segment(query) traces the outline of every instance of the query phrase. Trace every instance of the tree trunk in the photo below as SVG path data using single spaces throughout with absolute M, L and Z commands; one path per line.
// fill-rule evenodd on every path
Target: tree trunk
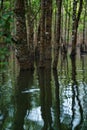
M 48 61 L 52 59 L 51 56 L 51 31 L 52 17 L 52 0 L 42 0 L 41 3 L 42 14 L 41 19 L 41 35 L 40 50 L 40 62 L 39 66 L 41 67 L 45 67 L 46 64 L 46 68 L 48 66 L 47 63 Z
M 86 21 L 86 16 L 87 12 L 86 14 L 87 4 L 86 6 L 87 3 L 85 3 L 85 8 L 84 6 L 85 9 L 83 22 L 83 44 L 85 44 L 85 33 Z
M 59 54 L 60 44 L 60 37 L 61 23 L 61 10 L 62 4 L 62 0 L 58 0 L 57 2 L 58 12 L 57 26 L 57 34 L 55 46 L 54 53 L 54 57 L 53 68 L 56 69 L 57 67 Z
M 69 45 L 70 39 L 70 23 L 71 25 L 70 20 L 70 15 L 69 13 L 68 22 L 68 26 L 67 39 L 67 45 Z
M 44 63 L 45 57 L 44 58 L 45 50 L 44 46 L 45 42 L 45 6 L 46 2 L 45 4 L 46 0 L 41 0 L 41 26 L 40 31 L 41 31 L 40 44 L 40 54 L 39 67 L 42 67 L 40 68 L 44 67 Z
M 71 57 L 75 56 L 76 54 L 76 50 L 77 36 L 78 25 L 79 23 L 80 17 L 82 10 L 82 8 L 83 0 L 80 0 L 79 7 L 78 14 L 76 17 L 77 4 L 77 0 L 74 0 L 73 3 L 73 14 L 72 21 L 73 19 L 72 30 L 72 44 Z
M 33 69 L 33 67 L 30 60 L 29 59 L 29 52 L 27 42 L 27 37 L 26 26 L 25 11 L 25 4 L 24 0 L 16 0 L 15 7 L 15 11 L 16 25 L 16 36 L 17 40 L 16 49 L 16 55 L 20 65 L 20 69 L 22 70 L 22 69 L 24 70 L 29 69 Z
M 52 60 L 51 53 L 51 47 L 52 49 L 51 44 L 51 33 L 52 19 L 52 0 L 46 0 L 46 9 L 45 7 L 46 13 L 46 15 L 45 18 L 46 16 L 45 20 L 46 24 L 45 22 L 45 56 L 46 68 L 47 66 L 50 67 L 46 64 L 48 64 L 48 62 Z
M 71 55 L 75 55 L 76 53 L 76 46 L 77 34 L 77 30 L 76 23 L 76 19 L 77 5 L 77 0 L 73 0 L 73 10 L 72 23 L 72 50 Z
M 40 44 L 41 40 L 40 42 L 41 32 L 41 18 L 39 21 L 37 32 L 37 43 L 35 49 L 35 57 L 39 59 L 40 55 Z

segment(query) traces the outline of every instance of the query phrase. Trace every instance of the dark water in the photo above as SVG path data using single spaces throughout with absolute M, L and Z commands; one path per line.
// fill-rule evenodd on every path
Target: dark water
M 67 59 L 61 58 L 59 63 L 58 70 L 54 71 L 49 68 L 50 69 L 41 69 L 39 70 L 35 63 L 35 70 L 33 71 L 19 71 L 18 65 L 14 56 L 12 55 L 10 60 L 9 61 L 9 66 L 4 68 L 0 68 L 0 130 L 87 130 L 87 56 L 81 56 L 83 57 L 77 56 L 75 61 L 75 59 L 71 60 L 67 55 Z

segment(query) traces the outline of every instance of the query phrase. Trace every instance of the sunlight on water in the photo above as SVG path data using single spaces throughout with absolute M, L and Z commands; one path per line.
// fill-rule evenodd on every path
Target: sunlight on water
M 35 108 L 31 109 L 33 110 L 27 111 L 27 116 L 25 117 L 29 120 L 36 122 L 40 125 L 43 126 L 44 123 L 41 115 L 41 107 L 39 107 Z M 28 113 L 29 113 L 29 114 L 28 115 Z
M 23 93 L 31 93 L 40 91 L 40 89 L 33 89 L 35 88 L 29 90 L 23 91 L 21 92 Z

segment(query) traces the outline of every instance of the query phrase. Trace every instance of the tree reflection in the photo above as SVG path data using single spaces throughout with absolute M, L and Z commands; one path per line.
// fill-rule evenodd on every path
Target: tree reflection
M 32 81 L 33 77 L 33 71 L 29 71 L 31 70 L 27 71 L 20 71 L 18 78 L 16 87 L 15 88 L 15 107 L 16 105 L 15 111 L 15 115 L 14 119 L 13 130 L 24 130 L 24 118 L 26 115 L 27 109 L 30 109 L 31 105 L 29 101 L 30 101 L 31 101 L 29 95 L 27 93 L 23 93 L 23 91 L 27 90 L 27 88 L 31 86 L 33 79 Z M 29 100 L 28 99 L 29 97 Z
M 60 117 L 60 104 L 59 91 L 59 84 L 58 77 L 57 70 L 54 70 L 53 72 L 55 83 L 55 85 L 56 89 L 55 87 L 56 99 L 56 123 L 57 127 L 55 127 L 59 130 L 61 130 Z
M 85 78 L 85 59 L 86 61 L 85 56 L 81 56 L 80 59 L 81 57 L 82 67 L 82 73 L 83 71 L 82 75 L 83 73 L 83 77 L 82 81 L 84 85 L 84 89 L 85 88 L 85 84 L 84 84 L 86 76 Z
M 10 106 L 9 99 L 12 99 L 11 98 L 11 94 L 10 96 L 9 91 L 8 94 L 6 90 L 9 89 L 9 86 L 5 85 L 8 83 L 9 79 L 8 78 L 7 69 L 5 68 L 0 68 L 0 130 L 4 128 L 4 125 L 8 117 L 9 117 L 8 110 Z M 9 95 L 9 98 L 8 97 Z
M 73 58 L 75 59 L 71 59 L 72 65 L 72 83 L 73 81 L 72 86 L 72 93 L 73 91 L 72 100 L 72 123 L 71 121 L 72 130 L 80 130 L 83 119 L 83 111 L 80 99 L 79 100 L 79 95 L 78 84 L 76 80 L 76 57 Z
M 53 130 L 52 125 L 52 110 L 51 112 L 52 108 L 52 99 L 51 84 L 51 68 L 49 65 L 49 68 L 47 68 L 39 69 L 39 77 L 40 91 L 41 106 L 42 117 L 44 122 L 44 126 L 43 126 L 42 130 L 47 130 L 49 127 L 49 130 Z

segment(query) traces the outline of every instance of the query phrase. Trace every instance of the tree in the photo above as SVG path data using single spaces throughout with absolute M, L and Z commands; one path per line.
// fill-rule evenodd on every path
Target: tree
M 54 52 L 54 57 L 53 68 L 56 69 L 57 68 L 58 60 L 59 53 L 60 45 L 60 38 L 61 24 L 61 10 L 62 4 L 62 0 L 58 0 L 56 1 L 57 5 L 57 10 L 58 14 L 57 23 L 57 32 L 56 41 L 54 47 L 55 47 Z
M 16 50 L 16 55 L 20 65 L 20 69 L 26 70 L 27 69 L 33 69 L 33 67 L 30 60 L 29 59 L 29 51 L 27 41 L 27 37 L 26 26 L 25 11 L 25 4 L 24 0 L 16 0 L 15 9 L 16 26 L 16 38 L 17 42 L 16 47 L 17 52 Z
M 41 3 L 41 26 L 40 30 L 41 34 L 40 43 L 40 60 L 39 67 L 44 67 L 45 63 L 46 63 L 50 60 L 52 59 L 51 56 L 51 31 L 52 17 L 52 0 L 42 0 Z
M 41 0 L 41 26 L 40 31 L 41 35 L 40 40 L 40 57 L 39 66 L 42 67 L 44 66 L 44 54 L 45 50 L 44 46 L 45 42 L 45 3 L 46 1 L 45 0 Z
M 80 17 L 82 10 L 83 0 L 80 0 L 78 12 L 77 11 L 77 3 L 78 1 L 77 0 L 73 0 L 73 9 L 72 22 L 72 44 L 71 57 L 75 56 L 76 54 L 76 50 L 77 36 L 77 32 L 79 23 Z M 77 15 L 76 16 L 76 14 L 77 14 Z

